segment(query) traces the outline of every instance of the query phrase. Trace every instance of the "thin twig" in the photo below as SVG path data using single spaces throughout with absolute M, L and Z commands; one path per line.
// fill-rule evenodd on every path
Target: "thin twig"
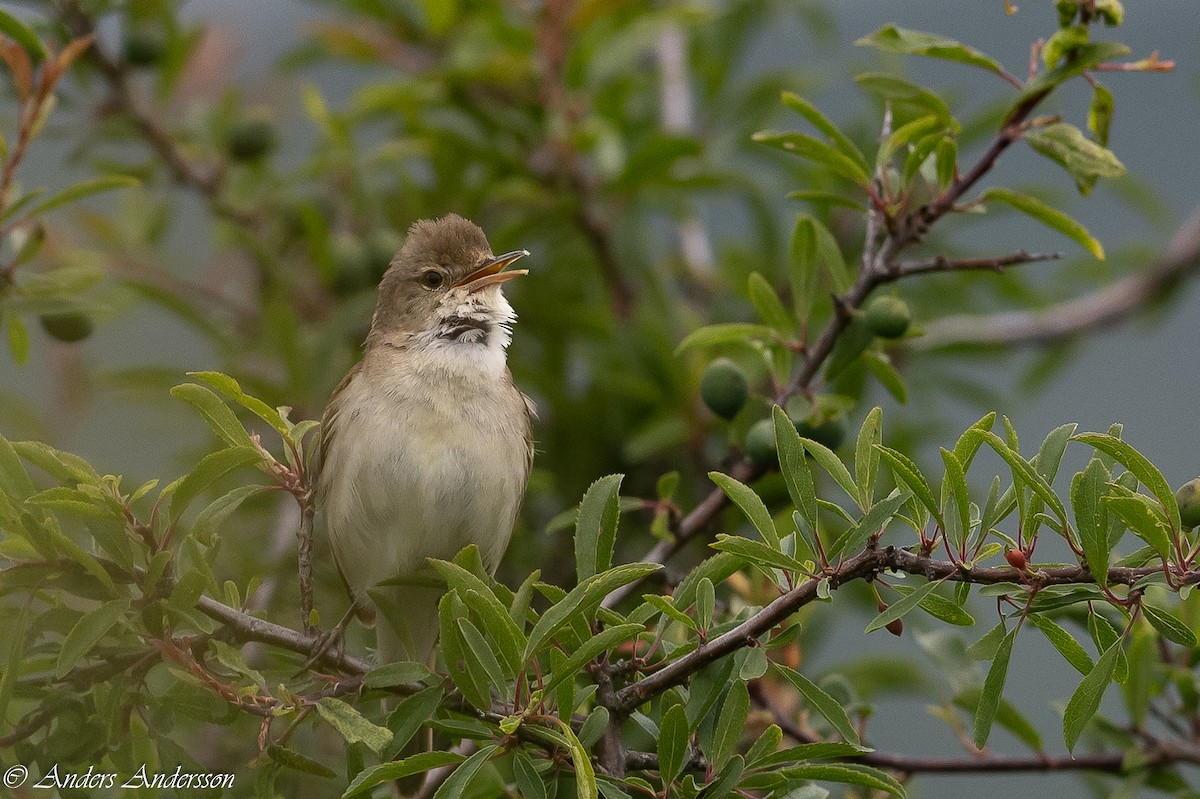
M 1158 263 L 1147 271 L 1132 275 L 1108 286 L 1073 299 L 1033 311 L 1012 312 L 980 316 L 964 315 L 946 317 L 926 324 L 924 336 L 910 341 L 914 348 L 925 350 L 957 345 L 1017 345 L 1046 344 L 1110 326 L 1142 311 L 1180 280 L 1200 271 L 1200 207 L 1175 233 Z
M 899 278 L 928 273 L 962 271 L 989 271 L 1002 272 L 1006 267 L 1030 263 L 1058 260 L 1063 257 L 1061 253 L 1029 253 L 1022 251 L 1005 256 L 995 257 L 951 259 L 941 255 L 925 259 L 896 263 L 893 273 Z

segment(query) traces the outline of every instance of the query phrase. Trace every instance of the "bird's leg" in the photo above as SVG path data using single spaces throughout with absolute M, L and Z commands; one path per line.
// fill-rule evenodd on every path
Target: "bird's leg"
M 295 676 L 299 676 L 314 666 L 333 648 L 344 644 L 344 633 L 352 618 L 360 612 L 360 608 L 357 602 L 354 602 L 335 626 L 327 632 L 316 636 L 316 642 L 309 657 Z

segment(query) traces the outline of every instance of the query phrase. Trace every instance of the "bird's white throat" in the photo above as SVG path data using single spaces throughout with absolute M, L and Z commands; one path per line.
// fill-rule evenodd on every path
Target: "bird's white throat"
M 449 292 L 435 312 L 436 321 L 431 329 L 416 334 L 414 343 L 418 351 L 424 353 L 432 364 L 451 372 L 462 373 L 469 376 L 500 376 L 506 367 L 506 350 L 512 339 L 512 325 L 516 319 L 516 314 L 497 286 L 474 292 L 455 291 Z

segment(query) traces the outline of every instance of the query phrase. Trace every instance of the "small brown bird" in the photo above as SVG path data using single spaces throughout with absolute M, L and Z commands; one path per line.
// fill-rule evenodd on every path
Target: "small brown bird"
M 494 257 L 482 229 L 458 215 L 415 222 L 381 282 L 364 356 L 335 389 L 323 416 L 316 498 L 316 529 L 327 534 L 339 569 L 363 617 L 372 618 L 377 610 L 377 658 L 383 663 L 399 660 L 429 661 L 438 637 L 437 605 L 443 592 L 420 579 L 428 558 L 449 559 L 467 545 L 477 544 L 486 568 L 494 572 L 508 544 L 533 460 L 532 403 L 515 386 L 505 360 L 515 314 L 501 291 L 502 284 L 527 272 L 504 268 L 528 253 L 522 249 Z

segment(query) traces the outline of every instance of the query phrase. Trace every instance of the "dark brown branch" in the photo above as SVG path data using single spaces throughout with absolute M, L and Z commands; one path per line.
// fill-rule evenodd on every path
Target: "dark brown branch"
M 1010 255 L 988 258 L 974 258 L 952 259 L 940 255 L 925 259 L 901 262 L 895 265 L 894 270 L 897 278 L 929 273 L 979 270 L 1001 272 L 1005 267 L 1030 263 L 1057 260 L 1063 257 L 1061 253 L 1029 253 L 1021 251 Z
M 783 594 L 740 625 L 709 641 L 661 669 L 621 689 L 617 695 L 619 711 L 627 713 L 654 696 L 682 683 L 699 670 L 740 648 L 755 645 L 758 639 L 817 597 L 818 579 L 811 579 Z M 1078 583 L 1095 583 L 1091 574 L 1081 566 L 1064 566 L 1036 569 L 1028 575 L 1010 567 L 964 568 L 950 562 L 937 560 L 893 547 L 869 549 L 851 558 L 827 575 L 831 590 L 854 580 L 867 578 L 886 570 L 894 570 L 922 576 L 931 581 L 944 579 L 975 584 L 1028 581 L 1039 587 Z M 1108 584 L 1130 585 L 1148 575 L 1161 572 L 1161 565 L 1134 568 L 1116 567 L 1109 570 Z M 1190 583 L 1200 582 L 1200 570 L 1177 574 L 1177 580 Z
M 1200 271 L 1200 207 L 1173 235 L 1161 259 L 1152 268 L 1085 295 L 1038 310 L 978 316 L 951 316 L 929 323 L 924 337 L 912 341 L 913 346 L 924 350 L 956 345 L 1019 345 L 1042 344 L 1070 338 L 1120 322 L 1141 312 L 1167 293 L 1178 282 Z

